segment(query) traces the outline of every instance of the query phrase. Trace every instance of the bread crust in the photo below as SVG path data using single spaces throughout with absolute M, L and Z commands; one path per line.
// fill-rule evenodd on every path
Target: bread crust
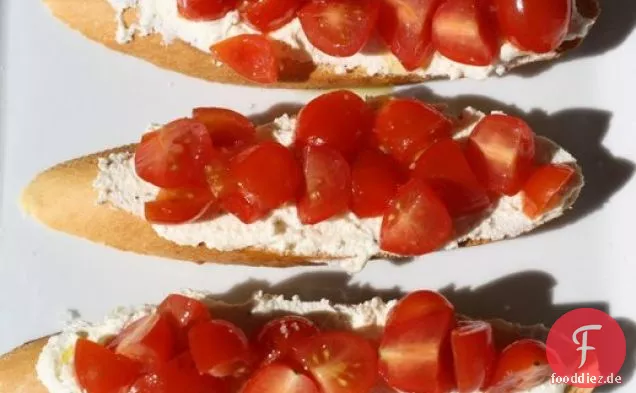
M 202 79 L 223 83 L 253 85 L 254 83 L 242 78 L 225 65 L 218 66 L 210 54 L 201 51 L 180 40 L 176 40 L 168 45 L 163 44 L 160 34 L 154 34 L 143 37 L 137 36 L 127 44 L 119 44 L 116 40 L 115 34 L 117 27 L 114 10 L 107 0 L 43 0 L 48 6 L 56 17 L 88 38 L 98 42 L 112 49 L 141 58 L 160 67 Z M 336 74 L 331 67 L 322 65 L 317 66 L 292 60 L 283 49 L 281 59 L 282 65 L 280 81 L 266 87 L 301 88 L 349 87 L 365 87 L 395 85 L 421 82 L 430 79 L 414 75 L 401 75 L 369 76 L 362 70 L 357 69 L 345 74 Z M 589 19 L 596 20 L 600 12 L 599 0 L 576 0 L 578 10 L 581 15 Z M 578 38 L 564 43 L 545 61 L 559 57 L 562 53 L 579 45 L 582 39 Z M 520 59 L 505 65 L 508 70 L 529 62 Z

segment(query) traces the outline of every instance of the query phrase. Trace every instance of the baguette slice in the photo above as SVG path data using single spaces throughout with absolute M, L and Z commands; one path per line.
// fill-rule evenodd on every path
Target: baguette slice
M 239 76 L 226 66 L 217 64 L 210 54 L 202 51 L 178 39 L 167 45 L 159 34 L 136 36 L 127 44 L 120 44 L 116 39 L 117 23 L 116 12 L 107 0 L 44 0 L 55 16 L 71 27 L 89 38 L 115 50 L 144 59 L 160 67 L 210 81 L 237 84 L 255 84 Z M 346 73 L 338 73 L 333 67 L 294 60 L 293 53 L 287 48 L 280 48 L 281 66 L 280 81 L 275 84 L 266 86 L 293 88 L 314 88 L 356 86 L 381 86 L 422 82 L 432 78 L 409 74 L 400 73 L 380 74 L 371 77 L 364 70 L 356 69 Z M 503 65 L 506 71 L 531 62 L 552 60 L 560 56 L 565 52 L 578 46 L 584 37 L 577 37 L 566 41 L 554 52 L 535 58 L 521 56 Z M 598 0 L 573 0 L 580 15 L 592 23 L 598 18 L 600 11 Z M 128 26 L 136 20 L 135 11 L 123 14 Z

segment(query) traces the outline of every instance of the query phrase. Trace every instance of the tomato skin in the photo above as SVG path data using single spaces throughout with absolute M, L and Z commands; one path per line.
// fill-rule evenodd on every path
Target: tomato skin
M 432 27 L 432 38 L 435 48 L 444 56 L 459 63 L 477 66 L 486 66 L 492 64 L 499 53 L 499 44 L 494 19 L 489 8 L 489 0 L 446 0 L 437 10 L 434 17 Z
M 239 8 L 242 17 L 254 28 L 264 33 L 270 32 L 278 29 L 282 27 L 293 20 L 296 15 L 296 13 L 302 2 L 299 0 L 245 0 Z
M 511 344 L 501 352 L 497 361 L 488 392 L 497 393 L 511 393 L 516 391 L 529 389 L 542 383 L 552 372 L 547 360 L 546 349 L 545 345 L 541 342 L 529 339 L 522 339 Z
M 312 321 L 301 316 L 293 316 L 293 315 L 275 319 L 267 323 L 261 328 L 256 337 L 256 344 L 266 365 L 281 359 L 285 359 L 292 353 L 292 349 L 303 340 L 319 333 L 319 330 Z
M 297 372 L 286 364 L 279 362 L 265 366 L 254 373 L 241 390 L 241 393 L 319 393 L 319 389 L 311 378 L 302 374 Z
M 138 320 L 122 331 L 119 336 L 114 339 L 111 345 L 116 344 L 114 348 L 116 353 L 123 355 L 148 365 L 152 365 L 164 363 L 171 359 L 175 355 L 176 345 L 176 335 L 169 320 L 166 316 L 159 314 L 152 314 Z
M 177 348 L 184 351 L 188 346 L 188 332 L 190 328 L 200 322 L 205 322 L 212 319 L 209 309 L 201 301 L 184 296 L 180 294 L 171 294 L 165 298 L 158 307 L 157 312 L 167 317 L 172 325 L 177 337 Z
M 384 215 L 381 228 L 380 239 L 380 246 L 382 250 L 404 256 L 425 254 L 436 250 L 442 246 L 450 240 L 453 232 L 453 223 L 449 213 L 443 203 L 429 186 L 417 179 L 412 179 L 399 189 Z
M 417 159 L 420 154 L 438 140 L 451 137 L 452 125 L 450 120 L 435 108 L 414 99 L 393 99 L 383 105 L 377 113 L 373 130 L 380 144 L 381 149 L 389 153 L 407 168 Z
M 461 217 L 479 212 L 490 206 L 490 200 L 484 188 L 480 185 L 465 156 L 459 143 L 447 137 L 436 142 L 423 152 L 417 160 L 412 171 L 412 177 L 425 180 L 443 201 L 452 217 Z
M 503 36 L 520 49 L 538 53 L 546 53 L 556 50 L 564 40 L 569 27 L 572 11 L 572 0 L 556 0 L 552 1 L 532 0 L 495 0 L 498 21 Z
M 576 173 L 575 169 L 568 165 L 558 164 L 549 164 L 540 167 L 532 174 L 525 184 L 522 190 L 524 197 L 524 213 L 531 218 L 535 218 L 555 207 L 563 199 L 563 194 L 567 189 L 568 184 L 570 184 Z
M 317 48 L 328 55 L 339 57 L 347 57 L 358 53 L 366 44 L 375 28 L 379 13 L 381 0 L 309 0 L 299 11 L 298 16 L 308 40 Z
M 272 42 L 266 37 L 260 34 L 244 34 L 226 39 L 212 46 L 211 49 L 212 53 L 223 63 L 234 70 L 239 75 L 250 81 L 262 84 L 269 84 L 278 82 L 280 66 Z
M 201 374 L 208 374 L 214 377 L 220 378 L 232 376 L 244 369 L 251 359 L 248 340 L 242 330 L 229 322 L 222 320 L 213 320 L 199 323 L 191 328 L 188 335 L 190 351 L 196 367 Z
M 402 325 L 415 323 L 430 314 L 442 311 L 453 313 L 455 312 L 454 307 L 445 297 L 437 292 L 429 290 L 419 290 L 408 294 L 399 301 L 388 314 L 386 325 L 386 331 Z
M 216 199 L 212 194 L 210 190 L 207 188 L 183 189 L 162 189 L 159 193 L 156 200 L 144 203 L 144 215 L 146 220 L 153 223 L 168 224 L 181 224 L 196 221 L 213 213 L 216 209 Z
M 496 354 L 493 338 L 491 324 L 481 321 L 461 321 L 451 334 L 451 345 L 453 353 L 454 367 L 457 384 L 457 389 L 459 393 L 471 393 L 486 387 L 493 371 Z
M 241 114 L 231 110 L 222 108 L 211 107 L 207 108 L 194 108 L 192 115 L 193 119 L 200 122 L 205 125 L 211 136 L 214 147 L 226 147 L 230 148 L 255 142 L 256 136 L 256 129 L 253 123 L 247 118 Z
M 98 344 L 85 339 L 79 338 L 75 347 L 74 361 L 75 373 L 79 386 L 88 393 L 118 393 L 133 384 L 142 371 L 141 364 L 122 355 L 118 355 L 102 346 Z
M 384 212 L 397 191 L 399 185 L 403 183 L 404 175 L 401 169 L 392 157 L 376 149 L 365 149 L 359 153 L 352 166 L 352 193 L 351 210 L 359 217 L 364 218 L 381 216 Z
M 198 21 L 213 20 L 219 19 L 226 15 L 228 12 L 236 7 L 236 0 L 177 0 L 177 3 L 179 14 L 186 19 Z

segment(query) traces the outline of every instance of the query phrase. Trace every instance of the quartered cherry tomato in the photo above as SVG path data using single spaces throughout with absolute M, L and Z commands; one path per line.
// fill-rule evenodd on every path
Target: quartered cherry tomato
M 377 377 L 377 352 L 367 340 L 354 333 L 348 332 L 328 332 L 315 335 L 306 340 L 295 348 L 295 358 L 314 379 L 317 383 L 322 393 L 368 393 L 375 384 Z
M 572 0 L 553 0 L 549 1 L 539 0 L 495 0 L 494 3 L 496 7 L 499 24 L 503 36 L 521 49 L 539 53 L 544 53 L 553 51 L 559 47 L 566 35 L 569 27 L 572 10 Z
M 319 393 L 320 391 L 312 379 L 305 375 L 296 371 L 289 366 L 280 362 L 276 362 L 259 369 L 251 376 L 242 389 L 240 393 Z
M 202 21 L 205 20 L 214 20 L 219 19 L 226 15 L 228 12 L 236 7 L 237 1 L 235 0 L 176 0 L 179 12 L 182 17 L 192 20 Z
M 109 347 L 113 347 L 116 353 L 120 354 L 139 361 L 145 364 L 154 365 L 164 363 L 171 359 L 175 355 L 176 345 L 176 334 L 168 317 L 161 314 L 151 314 L 136 321 L 126 328 L 110 343 Z
M 177 335 L 177 348 L 184 349 L 188 347 L 188 332 L 191 327 L 200 322 L 204 322 L 208 321 L 212 318 L 209 309 L 201 301 L 178 294 L 171 294 L 162 301 L 158 308 L 158 312 L 169 319 Z
M 146 220 L 153 223 L 168 224 L 179 224 L 195 221 L 212 214 L 212 211 L 218 210 L 216 200 L 209 188 L 203 188 L 181 189 L 162 189 L 155 200 L 144 203 L 144 212 Z
M 420 154 L 439 139 L 449 138 L 452 128 L 452 122 L 434 107 L 413 99 L 394 99 L 386 103 L 378 112 L 375 120 L 374 131 L 382 149 L 388 152 L 405 166 L 409 167 Z
M 199 323 L 191 328 L 189 332 L 189 347 L 195 364 L 200 373 L 204 373 L 219 378 L 233 376 L 241 372 L 251 362 L 251 355 L 248 341 L 242 330 L 229 322 L 221 320 L 213 320 Z
M 138 176 L 144 180 L 159 187 L 168 188 L 197 187 L 205 184 L 204 171 L 205 164 L 214 154 L 211 138 L 205 126 L 199 122 L 189 119 L 180 119 L 164 125 L 160 130 L 145 134 L 135 153 L 135 169 Z
M 368 41 L 376 26 L 381 0 L 309 0 L 300 10 L 298 15 L 304 31 L 309 41 L 317 48 L 328 55 L 340 57 L 352 56 L 360 51 Z
M 286 316 L 270 321 L 261 328 L 256 337 L 256 344 L 265 363 L 270 363 L 281 359 L 285 359 L 291 352 L 292 348 L 303 340 L 319 333 L 319 330 L 312 321 L 301 316 Z
M 469 165 L 459 144 L 450 138 L 445 138 L 436 142 L 423 152 L 417 160 L 413 169 L 412 176 L 426 181 L 431 186 L 447 207 L 452 217 L 459 217 L 481 211 L 490 205 L 490 201 L 485 189 L 481 186 Z
M 141 374 L 141 364 L 125 356 L 116 354 L 110 350 L 98 344 L 85 339 L 79 338 L 75 347 L 74 361 L 75 373 L 79 386 L 88 393 L 117 393 L 126 390 Z
M 511 344 L 502 351 L 498 358 L 489 391 L 495 393 L 511 393 L 530 389 L 542 383 L 552 372 L 547 360 L 546 349 L 544 344 L 538 341 L 529 339 L 523 339 Z
M 489 323 L 481 321 L 461 321 L 451 334 L 451 345 L 453 353 L 455 376 L 456 377 L 457 389 L 459 393 L 472 393 L 480 390 L 486 387 L 489 381 L 494 368 L 494 364 L 496 355 L 492 332 L 492 328 Z
M 352 158 L 364 135 L 371 129 L 371 112 L 362 98 L 350 91 L 341 90 L 324 94 L 309 102 L 300 112 L 298 117 L 295 138 L 295 144 L 299 146 L 314 145 L 314 146 L 325 145 L 339 151 L 347 158 Z
M 297 11 L 301 4 L 301 0 L 244 0 L 240 7 L 241 16 L 252 26 L 258 30 L 265 33 L 275 30 L 282 27 L 293 20 Z
M 403 182 L 404 176 L 399 166 L 392 157 L 376 149 L 365 149 L 358 154 L 352 166 L 352 199 L 351 210 L 360 218 L 370 217 L 382 216 L 389 203 L 397 191 L 398 186 Z
M 437 292 L 428 290 L 421 290 L 410 293 L 404 297 L 393 307 L 388 315 L 386 325 L 387 330 L 406 324 L 411 324 L 421 320 L 429 314 L 441 311 L 447 311 L 454 314 L 454 306 L 443 296 Z
M 244 78 L 257 83 L 266 84 L 274 83 L 278 81 L 279 71 L 279 64 L 274 47 L 267 37 L 260 34 L 244 34 L 226 39 L 212 46 L 211 51 L 218 59 Z
M 535 135 L 527 123 L 520 119 L 512 116 L 497 114 L 493 114 L 485 117 L 476 125 L 467 142 L 466 149 L 466 156 L 471 167 L 482 185 L 494 193 L 510 195 L 516 194 L 529 176 L 534 163 L 535 149 Z
M 499 45 L 494 17 L 489 7 L 488 0 L 446 0 L 437 10 L 433 19 L 432 32 L 432 37 L 435 48 L 444 56 L 459 63 L 478 66 L 486 66 L 492 64 L 499 53 Z
M 217 147 L 232 147 L 253 143 L 256 138 L 256 129 L 253 123 L 243 115 L 228 109 L 211 107 L 209 108 L 194 108 L 192 115 L 193 119 L 200 122 L 205 125 L 209 132 L 214 146 Z
M 351 198 L 351 171 L 346 160 L 338 151 L 326 146 L 306 146 L 302 153 L 302 162 L 305 179 L 305 189 L 297 205 L 299 219 L 304 224 L 315 224 L 348 211 Z
M 379 24 L 379 30 L 382 37 L 393 53 L 407 70 L 412 71 L 427 64 L 430 60 L 434 51 L 431 38 L 431 27 L 433 16 L 441 0 L 384 0 L 380 11 Z
M 528 217 L 535 218 L 555 207 L 562 199 L 576 172 L 571 166 L 560 164 L 549 164 L 540 167 L 532 174 L 523 187 L 524 203 L 524 212 Z
M 380 235 L 380 246 L 382 250 L 401 255 L 419 255 L 434 251 L 441 247 L 450 240 L 453 232 L 453 225 L 451 217 L 443 203 L 430 187 L 420 180 L 413 179 L 399 189 L 384 215 Z

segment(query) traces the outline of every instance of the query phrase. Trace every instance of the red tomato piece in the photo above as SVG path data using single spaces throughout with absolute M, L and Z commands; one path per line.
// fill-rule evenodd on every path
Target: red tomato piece
M 277 82 L 280 68 L 273 44 L 268 38 L 260 34 L 244 34 L 226 39 L 212 46 L 211 51 L 220 61 L 232 69 L 238 74 L 250 81 L 262 84 L 268 84 Z
M 228 109 L 211 107 L 209 108 L 195 108 L 192 115 L 195 120 L 200 122 L 205 125 L 209 132 L 213 143 L 215 147 L 226 147 L 231 148 L 240 145 L 248 144 L 254 142 L 256 138 L 256 129 L 253 123 L 247 118 L 241 114 Z
M 449 342 L 449 336 L 455 322 L 454 312 L 447 310 L 430 313 L 410 323 L 401 325 L 395 328 L 385 330 L 379 349 L 379 373 L 390 387 L 400 391 L 419 393 L 445 393 L 450 392 L 453 385 L 453 369 L 451 352 Z
M 422 153 L 416 162 L 412 173 L 413 177 L 425 180 L 443 201 L 452 217 L 459 217 L 479 212 L 489 206 L 490 200 L 485 189 L 481 186 L 469 165 L 459 144 L 455 141 L 449 138 L 439 140 Z
M 352 180 L 352 205 L 351 209 L 357 216 L 362 218 L 369 217 L 375 217 L 383 215 L 389 203 L 396 193 L 399 186 L 404 181 L 404 176 L 399 166 L 392 157 L 376 149 L 365 149 L 359 153 L 352 166 L 351 174 Z
M 135 382 L 141 373 L 141 364 L 122 355 L 119 355 L 98 344 L 85 339 L 78 339 L 75 349 L 74 360 L 75 373 L 79 386 L 88 393 L 118 393 L 126 389 Z
M 437 141 L 451 136 L 452 124 L 450 120 L 435 108 L 414 99 L 394 99 L 385 104 L 378 112 L 375 121 L 374 131 L 382 149 L 389 153 L 406 167 L 410 166 L 418 157 L 424 151 Z
M 453 355 L 457 389 L 459 393 L 472 393 L 486 387 L 494 368 L 494 364 L 496 355 L 492 332 L 492 328 L 490 324 L 482 321 L 461 321 L 451 334 L 451 343 Z
M 489 392 L 504 393 L 511 393 L 532 388 L 544 382 L 552 372 L 547 360 L 546 349 L 545 345 L 541 342 L 529 339 L 523 339 L 511 344 L 502 351 L 498 358 L 490 387 Z
M 241 16 L 253 27 L 258 30 L 265 33 L 278 29 L 282 27 L 293 20 L 297 11 L 301 4 L 300 0 L 245 0 L 240 7 Z
M 534 164 L 535 148 L 535 136 L 531 128 L 521 119 L 507 115 L 493 114 L 485 117 L 476 125 L 467 142 L 465 154 L 472 169 L 481 183 L 490 191 L 500 194 L 513 195 L 519 192 L 530 173 Z
M 251 223 L 265 216 L 272 210 L 288 202 L 295 201 L 299 194 L 302 182 L 302 171 L 292 152 L 280 144 L 270 141 L 266 141 L 243 150 L 231 160 L 229 174 L 233 184 L 232 189 L 222 203 L 223 207 L 229 212 L 235 215 L 245 223 Z
M 309 0 L 300 10 L 298 15 L 304 31 L 309 41 L 317 48 L 328 55 L 340 57 L 347 57 L 358 53 L 366 44 L 375 28 L 380 8 L 381 0 Z
M 441 0 L 385 0 L 382 4 L 379 20 L 379 30 L 380 34 L 392 52 L 407 70 L 412 71 L 427 64 L 430 60 L 434 52 L 431 36 L 431 27 L 433 16 Z
M 354 93 L 346 90 L 340 90 L 321 95 L 310 102 L 300 111 L 298 118 L 295 137 L 295 144 L 300 146 L 313 145 L 325 145 L 340 151 L 347 159 L 352 158 L 360 144 L 361 139 L 371 128 L 371 112 L 364 100 Z
M 524 203 L 524 213 L 531 218 L 535 218 L 555 207 L 562 199 L 576 172 L 571 166 L 560 164 L 549 164 L 538 168 L 530 177 L 523 187 Z
M 187 19 L 200 21 L 205 20 L 214 20 L 219 19 L 226 15 L 232 9 L 236 8 L 236 0 L 177 0 L 178 10 L 181 16 Z
M 348 211 L 351 198 L 351 170 L 345 158 L 337 151 L 326 146 L 307 146 L 302 152 L 303 169 L 305 177 L 305 190 L 297 205 L 299 219 L 304 224 L 315 224 Z
M 381 228 L 380 245 L 382 250 L 400 255 L 420 255 L 437 250 L 450 240 L 453 232 L 453 225 L 451 217 L 443 203 L 430 187 L 418 179 L 413 179 L 399 189 L 384 215 Z
M 158 308 L 158 312 L 163 315 L 169 316 L 175 323 L 178 328 L 187 330 L 199 322 L 205 322 L 211 320 L 211 315 L 207 306 L 198 300 L 178 294 L 171 294 L 164 299 Z
M 569 28 L 572 10 L 572 0 L 555 0 L 551 1 L 533 0 L 495 0 L 495 4 L 500 28 L 504 37 L 521 49 L 539 53 L 544 53 L 556 50 L 563 41 Z
M 241 372 L 249 364 L 251 357 L 248 341 L 242 330 L 236 326 L 226 321 L 220 320 L 213 320 L 199 323 L 191 328 L 189 332 L 189 346 L 192 357 L 196 366 L 200 373 L 204 373 L 219 378 L 231 376 Z
M 161 188 L 171 188 L 194 187 L 205 185 L 204 168 L 205 164 L 214 154 L 211 138 L 204 125 L 191 119 L 180 119 L 165 125 L 159 130 L 144 136 L 135 153 L 135 170 L 140 178 Z
M 432 27 L 432 39 L 435 47 L 443 56 L 460 63 L 478 66 L 486 66 L 492 64 L 499 53 L 499 45 L 494 17 L 491 13 L 486 0 L 446 0 L 437 10 L 434 16 Z
M 122 331 L 111 343 L 110 346 L 114 347 L 115 352 L 146 364 L 153 365 L 167 362 L 175 355 L 176 343 L 176 335 L 171 325 L 170 321 L 166 316 L 159 314 L 151 314 L 135 322 Z
M 270 321 L 261 328 L 256 337 L 256 344 L 265 363 L 270 363 L 281 359 L 285 359 L 291 352 L 292 348 L 303 340 L 319 333 L 319 330 L 311 320 L 300 316 L 287 316 Z
M 286 364 L 279 362 L 265 366 L 254 373 L 244 386 L 240 393 L 319 393 L 319 390 L 315 383 L 309 377 L 297 372 Z
M 437 292 L 428 290 L 421 290 L 410 293 L 401 299 L 388 314 L 386 325 L 387 330 L 406 324 L 412 324 L 424 318 L 429 314 L 442 311 L 447 311 L 454 314 L 454 306 L 442 295 Z
M 295 358 L 312 376 L 319 386 L 322 393 L 368 393 L 375 384 L 377 377 L 377 354 L 370 342 L 356 334 L 351 332 L 328 332 L 313 336 L 306 340 L 295 348 Z
M 170 224 L 179 224 L 192 222 L 211 215 L 213 211 L 218 211 L 215 197 L 214 197 L 209 188 L 195 188 L 191 189 L 162 189 L 155 200 L 144 203 L 144 211 L 146 220 L 153 223 Z

